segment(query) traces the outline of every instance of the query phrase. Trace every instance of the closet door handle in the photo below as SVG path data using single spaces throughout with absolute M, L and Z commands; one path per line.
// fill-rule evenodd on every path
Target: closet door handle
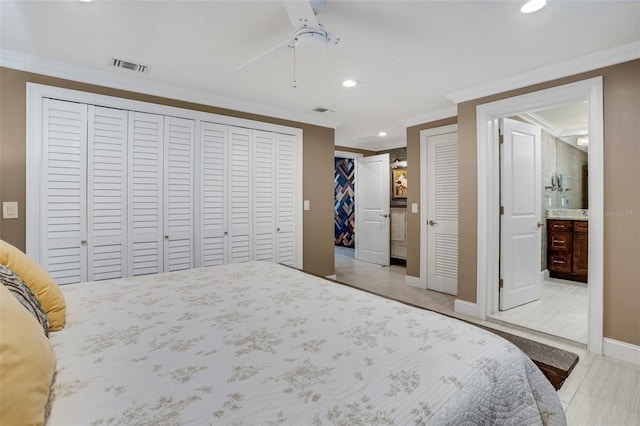
M 433 226 L 437 225 L 437 222 L 433 220 L 429 220 L 428 224 L 431 226 Z
M 167 240 L 169 240 L 169 235 L 165 235 L 164 238 Z

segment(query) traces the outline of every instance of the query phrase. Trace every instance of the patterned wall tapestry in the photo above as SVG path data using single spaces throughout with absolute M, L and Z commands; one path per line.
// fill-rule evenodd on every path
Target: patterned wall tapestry
M 355 223 L 354 175 L 355 168 L 353 159 L 345 158 L 335 158 L 335 171 L 334 186 L 335 200 L 334 211 L 335 245 L 353 248 L 355 247 L 355 237 L 354 233 Z

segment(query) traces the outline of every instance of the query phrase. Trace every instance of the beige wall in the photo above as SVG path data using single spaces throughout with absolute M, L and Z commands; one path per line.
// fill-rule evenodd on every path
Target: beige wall
M 323 276 L 334 274 L 333 229 L 333 171 L 334 133 L 333 129 L 213 107 L 70 81 L 0 67 L 0 201 L 19 201 L 19 220 L 0 220 L 0 238 L 24 250 L 25 246 L 26 148 L 26 83 L 30 82 L 172 106 L 278 124 L 303 129 L 303 198 L 310 201 L 311 209 L 303 213 L 303 265 L 305 270 Z
M 604 204 L 605 211 L 604 226 L 604 336 L 613 339 L 640 346 L 640 276 L 637 271 L 640 259 L 640 169 L 640 60 L 636 60 L 625 63 L 464 103 L 458 105 L 459 151 L 459 212 L 462 219 L 459 224 L 459 273 L 458 298 L 476 303 L 477 243 L 477 226 L 476 109 L 478 105 L 598 76 L 603 76 L 604 88 Z M 411 275 L 419 276 L 419 226 L 415 220 L 409 223 L 411 267 L 406 270 Z M 413 147 L 409 156 L 419 162 L 419 150 L 418 135 L 407 131 L 408 142 Z M 412 201 L 419 200 L 419 192 L 412 186 L 409 196 Z

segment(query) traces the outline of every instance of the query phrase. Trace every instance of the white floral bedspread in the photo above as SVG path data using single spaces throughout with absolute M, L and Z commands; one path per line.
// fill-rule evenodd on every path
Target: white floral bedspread
M 355 425 L 566 424 L 557 393 L 536 366 L 512 344 L 486 331 L 447 317 L 398 303 L 275 264 L 256 262 L 148 276 L 63 286 L 68 315 L 66 329 L 51 336 L 59 360 L 47 425 L 276 425 Z

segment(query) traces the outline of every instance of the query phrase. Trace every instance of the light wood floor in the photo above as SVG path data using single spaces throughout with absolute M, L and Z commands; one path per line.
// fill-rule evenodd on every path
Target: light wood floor
M 482 324 L 533 340 L 571 351 L 579 355 L 580 360 L 558 393 L 564 406 L 569 426 L 605 426 L 640 425 L 640 365 L 627 363 L 585 351 L 585 345 L 571 342 L 500 322 L 481 321 L 471 317 L 455 313 L 453 309 L 455 297 L 444 294 L 412 287 L 405 284 L 405 268 L 398 266 L 383 267 L 355 260 L 351 250 L 336 249 L 336 276 L 337 280 L 402 301 L 412 303 L 441 313 Z

